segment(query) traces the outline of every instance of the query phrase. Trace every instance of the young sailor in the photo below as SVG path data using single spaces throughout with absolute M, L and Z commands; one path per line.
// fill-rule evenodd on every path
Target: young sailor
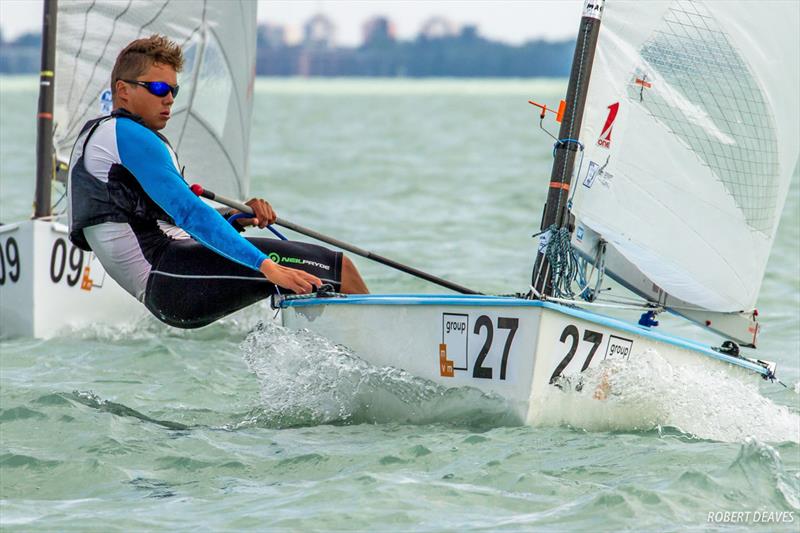
M 340 292 L 364 293 L 368 290 L 352 262 L 341 254 L 312 244 L 264 238 L 244 238 L 222 215 L 194 195 L 184 180 L 176 156 L 167 139 L 158 132 L 166 126 L 178 91 L 177 78 L 184 60 L 179 46 L 165 37 L 156 35 L 131 42 L 118 56 L 111 75 L 112 115 L 89 121 L 81 131 L 71 154 L 68 189 L 70 240 L 81 249 L 94 252 L 109 275 L 159 319 L 173 326 L 187 328 L 201 327 L 276 292 L 276 286 L 295 293 L 308 293 L 327 282 Z M 246 203 L 254 210 L 256 217 L 233 222 L 242 226 L 257 225 L 262 228 L 274 222 L 277 216 L 266 200 L 253 199 Z M 271 260 L 291 259 L 292 269 Z

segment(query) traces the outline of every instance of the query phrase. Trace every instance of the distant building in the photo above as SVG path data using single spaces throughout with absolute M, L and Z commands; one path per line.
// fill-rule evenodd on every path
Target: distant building
M 333 48 L 335 44 L 335 36 L 336 28 L 330 18 L 322 14 L 317 14 L 307 21 L 304 26 L 304 36 L 303 43 L 305 47 L 310 48 L 322 49 Z
M 21 48 L 33 48 L 40 49 L 42 41 L 40 32 L 28 32 L 21 35 L 14 40 L 5 44 L 9 46 Z
M 268 24 L 260 24 L 257 29 L 257 46 L 260 48 L 264 48 L 277 49 L 286 46 L 286 32 L 283 26 Z
M 335 47 L 335 27 L 327 17 L 319 15 L 309 20 L 303 28 L 304 38 L 292 37 L 289 28 L 268 24 L 259 26 L 257 32 L 256 75 L 285 76 L 340 76 L 425 77 L 438 76 L 461 77 L 499 77 L 568 76 L 575 46 L 575 40 L 552 42 L 537 40 L 515 45 L 489 40 L 480 36 L 477 25 L 468 25 L 456 30 L 450 22 L 440 17 L 428 20 L 415 40 L 397 40 L 392 22 L 383 17 L 376 17 L 364 25 L 364 45 L 356 47 Z M 0 73 L 37 73 L 40 67 L 41 36 L 27 33 L 9 42 L 0 42 Z
M 434 16 L 424 22 L 420 30 L 419 35 L 420 38 L 430 40 L 440 39 L 454 36 L 456 32 L 455 33 L 454 25 L 446 18 L 438 16 Z
M 40 71 L 41 55 L 41 36 L 37 33 L 25 33 L 13 41 L 5 42 L 0 36 L 0 72 L 13 74 L 34 73 Z
M 461 29 L 459 37 L 462 41 L 467 41 L 476 40 L 480 38 L 478 31 L 478 27 L 475 25 L 464 25 Z
M 363 27 L 363 46 L 380 46 L 396 42 L 395 28 L 392 22 L 387 18 L 378 16 L 371 19 L 366 22 Z

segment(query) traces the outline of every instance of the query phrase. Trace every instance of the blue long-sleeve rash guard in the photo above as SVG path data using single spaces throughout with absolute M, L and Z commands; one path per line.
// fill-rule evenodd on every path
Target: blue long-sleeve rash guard
M 266 255 L 245 239 L 216 211 L 201 200 L 190 190 L 176 167 L 165 143 L 152 131 L 133 120 L 119 117 L 116 121 L 117 146 L 122 165 L 133 174 L 148 196 L 172 218 L 178 226 L 187 232 L 196 240 L 222 256 L 258 271 Z

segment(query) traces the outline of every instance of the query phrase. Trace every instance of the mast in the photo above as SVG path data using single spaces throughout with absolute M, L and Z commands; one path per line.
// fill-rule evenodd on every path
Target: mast
M 53 145 L 52 137 L 53 126 L 54 80 L 57 13 L 57 0 L 44 0 L 42 37 L 40 84 L 37 118 L 37 137 L 36 156 L 37 160 L 36 185 L 34 204 L 34 219 L 51 215 L 51 188 L 54 168 Z
M 605 0 L 586 0 L 584 7 L 567 90 L 565 115 L 562 120 L 559 135 L 560 142 L 556 146 L 547 199 L 540 229 L 544 231 L 554 224 L 559 228 L 569 226 L 569 212 L 567 208 L 571 179 L 579 146 L 576 142 L 580 133 L 584 109 Z M 539 294 L 547 296 L 552 294 L 552 287 L 549 262 L 540 246 L 533 269 L 531 285 Z

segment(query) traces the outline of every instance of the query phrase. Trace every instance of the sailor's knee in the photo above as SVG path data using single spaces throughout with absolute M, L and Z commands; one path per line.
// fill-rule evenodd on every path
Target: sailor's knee
M 343 254 L 342 263 L 342 270 L 343 274 L 347 274 L 357 272 L 357 269 L 355 265 L 349 257 Z
M 368 294 L 369 292 L 356 266 L 347 256 L 343 256 L 342 260 L 341 283 L 341 292 L 345 293 L 362 294 Z

